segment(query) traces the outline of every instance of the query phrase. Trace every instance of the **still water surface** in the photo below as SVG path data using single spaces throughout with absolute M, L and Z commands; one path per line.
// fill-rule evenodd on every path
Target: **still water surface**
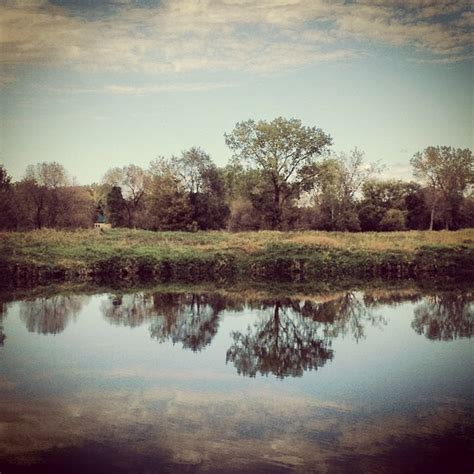
M 473 418 L 474 385 L 473 358 L 474 299 L 472 291 L 429 293 L 408 289 L 379 289 L 277 297 L 249 291 L 238 294 L 220 291 L 199 293 L 151 291 L 41 296 L 2 304 L 0 316 L 0 472 L 272 472 L 472 472 L 474 423 Z

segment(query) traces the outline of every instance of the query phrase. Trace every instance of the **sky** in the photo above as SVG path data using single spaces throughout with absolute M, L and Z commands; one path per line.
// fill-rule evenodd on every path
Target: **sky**
M 443 145 L 473 149 L 473 14 L 470 1 L 458 0 L 127 0 L 104 1 L 90 0 L 0 0 L 0 160 L 14 180 L 22 180 L 27 165 L 47 161 L 57 161 L 82 185 L 100 181 L 109 168 L 133 163 L 146 168 L 155 157 L 177 155 L 195 145 L 203 148 L 220 167 L 229 162 L 232 152 L 225 146 L 224 133 L 230 133 L 237 122 L 245 120 L 271 120 L 280 116 L 300 119 L 305 126 L 316 126 L 333 137 L 333 152 L 348 152 L 356 147 L 365 152 L 366 161 L 384 164 L 383 178 L 412 179 L 410 157 L 428 146 Z

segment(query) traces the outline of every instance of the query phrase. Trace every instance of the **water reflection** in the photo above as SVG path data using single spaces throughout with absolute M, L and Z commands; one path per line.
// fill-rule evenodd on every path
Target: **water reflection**
M 334 353 L 330 348 L 331 342 L 327 339 L 321 339 L 318 333 L 319 325 L 310 319 L 298 314 L 299 306 L 278 301 L 267 319 L 255 324 L 253 328 L 249 327 L 247 333 L 233 332 L 232 337 L 235 343 L 227 350 L 226 362 L 232 362 L 240 374 L 253 377 L 258 373 L 265 375 L 271 373 L 280 378 L 287 376 L 301 376 L 305 370 L 316 369 L 323 366 L 327 360 L 332 359 Z
M 239 374 L 251 376 L 272 373 L 280 378 L 287 376 L 301 376 L 305 370 L 317 369 L 335 356 L 331 346 L 331 340 L 340 336 L 349 336 L 358 342 L 365 337 L 365 327 L 369 325 L 378 327 L 386 323 L 383 317 L 368 307 L 360 296 L 354 292 L 342 292 L 341 294 L 327 295 L 316 300 L 306 299 L 284 299 L 274 302 L 252 303 L 249 307 L 272 308 L 272 316 L 265 321 L 254 324 L 253 328 L 249 327 L 246 333 L 236 332 L 232 334 L 234 343 L 227 353 L 226 362 L 233 362 Z
M 472 379 L 469 362 L 472 358 L 472 343 L 458 339 L 471 337 L 473 329 L 473 293 L 425 293 L 414 289 L 347 291 L 323 294 L 302 294 L 289 297 L 220 291 L 176 293 L 164 291 L 47 297 L 0 305 L 0 334 L 8 333 L 7 344 L 1 349 L 0 386 L 0 471 L 5 472 L 254 472 L 469 472 L 474 427 L 472 421 Z M 77 324 L 55 338 L 38 337 L 24 330 L 56 335 L 77 317 Z M 427 339 L 452 341 L 432 344 Z
M 102 301 L 101 310 L 106 319 L 112 324 L 133 327 L 138 327 L 155 314 L 153 302 L 148 294 L 141 292 L 129 294 L 119 294 L 109 295 L 106 301 Z
M 6 317 L 7 311 L 7 303 L 1 302 L 0 300 L 0 346 L 3 346 L 5 342 L 6 336 L 4 332 L 4 317 Z
M 420 290 L 410 289 L 387 290 L 371 289 L 363 292 L 343 291 L 337 293 L 286 298 L 271 298 L 263 296 L 220 292 L 194 293 L 140 291 L 135 293 L 111 294 L 101 301 L 100 308 L 106 320 L 114 325 L 133 327 L 148 324 L 150 336 L 161 344 L 168 341 L 195 352 L 201 351 L 211 344 L 218 331 L 222 311 L 246 312 L 257 310 L 266 312 L 266 316 L 257 320 L 244 331 L 232 331 L 232 342 L 226 353 L 226 362 L 233 364 L 239 374 L 254 377 L 258 374 L 272 374 L 280 378 L 288 376 L 301 376 L 307 370 L 315 370 L 336 356 L 330 341 L 341 336 L 349 337 L 358 342 L 365 338 L 366 327 L 381 327 L 387 323 L 378 310 L 384 306 L 411 303 L 415 305 L 411 326 L 416 333 L 432 340 L 448 340 L 472 336 L 474 325 L 473 296 L 471 292 L 449 292 L 424 295 Z M 76 317 L 90 297 L 85 295 L 57 295 L 20 301 L 20 317 L 29 331 L 44 334 L 58 334 Z M 3 321 L 9 304 L 2 302 L 0 308 L 0 347 L 6 340 Z
M 411 325 L 414 330 L 419 334 L 433 340 L 452 340 L 457 338 L 470 337 L 472 336 L 474 325 L 474 310 L 473 306 L 470 302 L 467 295 L 463 294 L 446 293 L 446 294 L 433 295 L 425 297 L 424 302 L 417 306 L 414 310 L 414 319 Z
M 63 331 L 72 318 L 74 320 L 81 310 L 83 305 L 87 301 L 87 296 L 81 295 L 56 295 L 50 297 L 38 298 L 31 300 L 25 300 L 20 303 L 20 316 L 29 331 L 42 334 L 57 334 Z
M 7 436 L 0 437 L 0 467 L 6 467 L 4 472 L 18 472 L 11 467 L 34 465 L 27 472 L 39 472 L 49 464 L 50 472 L 289 472 L 467 472 L 469 442 L 468 405 L 459 400 L 441 404 L 434 413 L 429 407 L 420 406 L 416 414 L 357 416 L 353 407 L 321 402 L 311 397 L 277 391 L 255 393 L 249 390 L 243 392 L 230 390 L 226 393 L 177 391 L 161 387 L 138 394 L 132 391 L 101 391 L 85 390 L 66 399 L 54 396 L 50 399 L 29 403 L 20 398 L 7 397 L 0 400 L 0 421 L 7 425 Z M 54 469 L 60 460 L 64 465 L 65 469 Z M 106 467 L 100 461 L 105 457 L 110 464 Z M 83 464 L 90 455 L 90 463 Z M 103 449 L 90 449 L 95 445 Z M 106 456 L 110 450 L 114 456 Z
M 235 331 L 231 334 L 233 341 L 226 354 L 226 362 L 234 365 L 239 374 L 255 377 L 257 373 L 264 375 L 273 374 L 279 378 L 303 375 L 304 371 L 321 367 L 335 356 L 330 340 L 341 336 L 350 337 L 358 342 L 365 338 L 365 327 L 382 327 L 387 323 L 377 309 L 385 305 L 423 302 L 415 308 L 412 326 L 415 331 L 431 339 L 450 339 L 454 337 L 471 337 L 473 330 L 472 296 L 468 293 L 439 295 L 423 297 L 421 292 L 411 289 L 406 289 L 391 291 L 376 289 L 359 293 L 348 291 L 314 297 L 273 299 L 216 293 L 139 293 L 120 295 L 111 295 L 102 303 L 101 310 L 110 323 L 134 327 L 148 322 L 151 337 L 161 343 L 169 341 L 196 352 L 210 345 L 218 330 L 220 315 L 224 309 L 237 311 L 262 310 L 268 313 L 264 319 L 256 322 L 244 332 Z
M 316 301 L 306 300 L 302 306 L 300 311 L 302 315 L 324 324 L 324 333 L 326 337 L 334 338 L 341 336 L 349 336 L 358 341 L 365 338 L 365 328 L 367 325 L 380 327 L 386 323 L 383 317 L 374 311 L 370 306 L 365 303 L 365 295 L 362 297 L 354 292 L 345 292 L 338 296 L 332 298 L 327 301 Z
M 380 307 L 385 305 L 394 306 L 406 303 L 415 303 L 420 301 L 423 297 L 424 293 L 417 289 L 413 288 L 391 289 L 377 288 L 375 289 L 366 290 L 363 295 L 363 299 L 364 305 L 370 308 Z
M 181 343 L 183 348 L 190 349 L 195 352 L 201 350 L 209 344 L 217 333 L 219 321 L 219 314 L 228 306 L 225 298 L 218 294 L 199 295 L 194 294 L 153 294 L 153 302 L 156 315 L 151 324 L 150 329 L 151 337 L 160 342 L 170 339 L 174 344 Z
M 444 402 L 434 412 L 430 407 L 420 406 L 415 414 L 405 413 L 394 416 L 380 414 L 358 418 L 353 407 L 324 402 L 296 393 L 290 395 L 277 391 L 255 393 L 251 391 L 222 393 L 207 391 L 188 392 L 159 387 L 142 392 L 113 390 L 108 392 L 88 390 L 63 398 L 41 399 L 31 403 L 21 397 L 17 400 L 7 397 L 0 400 L 0 422 L 7 427 L 6 436 L 0 437 L 0 467 L 6 472 L 177 472 L 406 472 L 468 472 L 469 437 L 472 433 L 469 417 L 469 406 L 460 401 Z

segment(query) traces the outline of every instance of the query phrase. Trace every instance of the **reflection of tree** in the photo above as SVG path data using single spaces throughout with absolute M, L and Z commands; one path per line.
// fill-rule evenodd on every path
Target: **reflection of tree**
M 354 292 L 346 292 L 340 296 L 325 302 L 321 302 L 305 301 L 301 307 L 301 314 L 323 324 L 324 326 L 324 336 L 331 338 L 342 336 L 350 335 L 357 341 L 365 338 L 365 327 L 368 323 L 372 326 L 378 326 L 385 324 L 385 320 L 379 315 L 374 314 L 366 304 Z
M 164 293 L 149 294 L 145 293 L 135 293 L 122 295 L 112 295 L 102 303 L 101 309 L 107 320 L 114 324 L 136 327 L 142 324 L 146 321 L 150 321 L 150 328 L 151 336 L 161 342 L 171 339 L 173 343 L 181 342 L 184 348 L 189 348 L 195 351 L 200 350 L 211 342 L 217 331 L 218 325 L 218 315 L 225 308 L 234 305 L 219 294 Z
M 0 346 L 3 346 L 6 338 L 6 336 L 4 332 L 3 333 L 4 329 L 3 322 L 4 318 L 7 314 L 8 305 L 5 303 L 0 301 Z
M 79 295 L 71 295 L 67 296 L 61 295 L 55 295 L 57 296 L 37 298 L 33 300 L 25 300 L 21 302 L 20 311 L 20 316 L 26 325 L 28 331 L 45 334 L 56 334 L 62 332 L 70 320 L 71 316 L 76 317 L 80 310 L 84 302 L 85 296 Z
M 220 312 L 227 306 L 225 299 L 217 294 L 204 295 L 190 294 L 154 294 L 154 306 L 157 314 L 153 319 L 150 330 L 151 336 L 161 342 L 170 339 L 174 344 L 180 342 L 184 348 L 188 348 L 194 351 L 199 351 L 209 344 L 217 332 Z
M 432 296 L 427 296 L 424 302 L 415 308 L 414 313 L 415 318 L 412 323 L 412 327 L 419 335 L 423 334 L 429 339 L 436 340 L 450 340 L 463 337 L 472 337 L 474 326 L 474 312 L 471 300 L 467 294 L 446 293 Z
M 247 375 L 253 377 L 258 373 L 265 374 L 272 373 L 281 378 L 288 376 L 301 376 L 305 370 L 316 369 L 324 365 L 328 359 L 332 359 L 333 355 L 329 342 L 320 338 L 317 333 L 319 325 L 308 318 L 305 318 L 293 311 L 287 311 L 279 301 L 274 306 L 273 315 L 268 319 L 254 325 L 255 331 L 249 327 L 247 333 L 232 332 L 234 343 L 227 352 L 226 361 L 233 362 L 239 374 Z
M 109 296 L 107 300 L 102 302 L 101 307 L 102 312 L 109 322 L 116 325 L 120 325 L 132 327 L 136 327 L 142 324 L 154 314 L 153 299 L 148 295 L 141 292 L 137 293 L 121 295 L 119 294 Z
M 281 378 L 288 376 L 301 376 L 305 370 L 316 369 L 333 357 L 330 340 L 336 337 L 349 334 L 357 341 L 365 337 L 364 330 L 366 324 L 377 325 L 385 322 L 382 317 L 374 314 L 355 293 L 347 292 L 337 297 L 321 301 L 284 299 L 274 302 L 260 302 L 260 308 L 274 307 L 273 316 L 264 322 L 255 324 L 253 329 L 249 327 L 246 334 L 232 332 L 234 343 L 227 352 L 227 362 L 232 361 L 240 374 L 254 376 L 258 373 L 265 374 L 272 373 Z
M 393 306 L 407 302 L 416 303 L 422 299 L 422 293 L 418 290 L 410 288 L 405 289 L 392 290 L 376 289 L 364 292 L 363 300 L 365 305 L 371 308 L 388 305 Z

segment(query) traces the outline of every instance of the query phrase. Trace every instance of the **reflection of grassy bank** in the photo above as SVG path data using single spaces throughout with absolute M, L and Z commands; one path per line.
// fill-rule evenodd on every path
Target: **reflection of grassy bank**
M 196 282 L 203 281 L 276 280 L 290 282 L 310 282 L 314 280 L 337 280 L 349 278 L 404 278 L 430 279 L 436 276 L 472 277 L 474 266 L 474 231 L 438 232 L 362 233 L 358 234 L 313 232 L 290 233 L 274 232 L 243 233 L 209 232 L 187 233 L 155 232 L 115 229 L 101 234 L 94 231 L 77 231 L 73 232 L 46 230 L 22 233 L 0 233 L 0 262 L 3 279 L 23 281 L 61 280 L 82 281 L 113 278 L 139 280 Z
M 468 295 L 472 300 L 473 294 L 473 287 L 471 283 L 451 279 L 440 281 L 421 282 L 412 280 L 393 280 L 389 282 L 385 280 L 374 279 L 369 281 L 343 280 L 332 282 L 292 283 L 238 282 L 230 284 L 209 282 L 198 284 L 186 284 L 173 282 L 155 284 L 151 282 L 145 284 L 141 282 L 128 280 L 98 284 L 94 282 L 59 282 L 42 285 L 26 286 L 21 287 L 13 285 L 0 287 L 0 304 L 23 299 L 29 300 L 37 298 L 49 298 L 60 295 L 67 296 L 79 295 L 90 296 L 102 294 L 129 295 L 136 293 L 151 294 L 195 294 L 204 295 L 213 294 L 232 302 L 272 300 L 284 298 L 289 298 L 297 300 L 313 300 L 322 301 L 333 298 L 348 291 L 353 292 L 361 292 L 367 295 L 372 299 L 385 300 L 389 302 L 406 301 L 426 295 L 454 292 Z

